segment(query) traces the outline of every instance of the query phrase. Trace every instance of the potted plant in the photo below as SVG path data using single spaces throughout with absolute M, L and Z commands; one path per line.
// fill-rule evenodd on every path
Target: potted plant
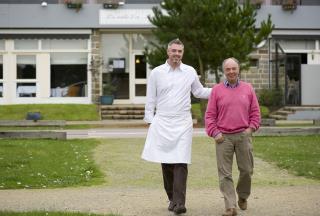
M 283 10 L 295 10 L 297 7 L 297 1 L 295 0 L 283 0 L 282 2 L 282 6 Z
M 256 9 L 260 9 L 263 2 L 263 0 L 252 0 L 251 3 Z
M 67 8 L 71 9 L 75 9 L 77 13 L 82 7 L 82 0 L 65 0 L 64 2 L 67 7 Z
M 116 90 L 116 86 L 113 85 L 112 80 L 111 73 L 104 73 L 103 76 L 102 92 L 102 96 L 100 96 L 100 104 L 103 105 L 112 105 L 113 103 L 114 97 L 114 93 Z

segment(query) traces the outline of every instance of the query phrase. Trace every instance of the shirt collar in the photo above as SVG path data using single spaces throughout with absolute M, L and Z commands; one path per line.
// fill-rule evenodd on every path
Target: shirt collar
M 238 78 L 236 84 L 231 84 L 227 81 L 229 80 L 225 80 L 224 82 L 224 85 L 228 88 L 235 88 L 239 86 L 239 80 Z
M 166 64 L 167 70 L 167 72 L 173 71 L 171 65 L 170 66 L 166 60 L 165 66 Z M 179 66 L 174 70 L 182 70 L 184 64 L 181 62 L 180 62 Z

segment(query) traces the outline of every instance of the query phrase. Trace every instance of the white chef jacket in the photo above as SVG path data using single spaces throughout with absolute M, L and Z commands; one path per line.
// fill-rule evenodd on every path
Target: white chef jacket
M 145 107 L 145 115 L 144 119 L 147 123 L 151 123 L 148 132 L 144 148 L 142 154 L 142 158 L 148 161 L 162 163 L 191 163 L 191 151 L 193 127 L 191 112 L 191 91 L 195 97 L 207 99 L 211 92 L 211 88 L 204 88 L 200 82 L 197 74 L 194 68 L 188 65 L 181 63 L 178 67 L 173 70 L 167 62 L 153 69 L 148 79 L 147 90 L 147 101 Z

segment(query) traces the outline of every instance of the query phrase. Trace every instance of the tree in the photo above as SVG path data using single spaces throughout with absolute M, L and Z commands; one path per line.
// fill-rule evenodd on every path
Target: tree
M 239 5 L 236 0 L 164 0 L 160 7 L 153 7 L 154 16 L 148 18 L 156 28 L 152 31 L 157 40 L 157 43 L 151 43 L 151 48 L 146 48 L 146 53 L 149 64 L 153 67 L 160 65 L 166 60 L 166 55 L 167 43 L 175 38 L 179 38 L 185 45 L 185 52 L 183 62 L 192 65 L 198 72 L 200 76 L 200 81 L 204 84 L 207 78 L 207 72 L 209 71 L 215 74 L 217 83 L 220 79 L 218 73 L 221 68 L 221 64 L 224 59 L 233 56 L 243 63 L 247 63 L 249 54 L 253 51 L 255 46 L 268 37 L 273 28 L 270 15 L 266 21 L 261 22 L 260 28 L 256 29 L 255 23 L 257 14 L 255 6 L 246 1 L 243 5 Z M 205 104 L 202 100 L 201 106 L 202 114 L 205 109 Z

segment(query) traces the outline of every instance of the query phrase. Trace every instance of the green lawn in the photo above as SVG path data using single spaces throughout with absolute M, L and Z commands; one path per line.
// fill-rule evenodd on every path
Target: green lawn
M 0 130 L 2 131 L 6 131 L 11 130 L 9 131 L 16 130 L 22 131 L 27 130 L 59 130 L 78 129 L 82 129 L 105 128 L 129 128 L 133 126 L 121 125 L 103 124 L 72 124 L 74 125 L 56 126 L 0 126 Z
M 119 216 L 121 215 L 111 214 L 102 214 L 84 213 L 75 213 L 57 212 L 19 212 L 21 213 L 15 212 L 1 212 L 0 210 L 0 216 Z
M 92 104 L 88 105 L 80 104 L 27 104 L 23 105 L 0 105 L 0 120 L 22 120 L 26 118 L 27 112 L 39 112 L 43 115 L 43 120 L 66 120 L 70 121 L 91 120 L 98 120 L 100 119 L 98 110 L 96 105 Z
M 50 188 L 65 187 L 81 185 L 86 185 L 101 184 L 103 181 L 102 173 L 97 168 L 92 156 L 92 152 L 99 142 L 93 139 L 87 140 L 49 140 L 43 139 L 39 140 L 7 139 L 0 139 L 0 189 L 21 188 Z
M 144 138 L 131 138 L 129 139 L 107 139 L 101 140 L 101 144 L 95 149 L 95 158 L 101 169 L 105 174 L 106 181 L 106 185 L 112 187 L 162 187 L 162 183 L 161 168 L 159 164 L 146 162 L 140 158 L 144 143 Z M 316 184 L 320 183 L 316 180 L 296 177 L 288 174 L 286 170 L 277 168 L 275 163 L 267 163 L 259 158 L 265 155 L 261 145 L 268 146 L 269 144 L 278 140 L 287 140 L 294 143 L 297 139 L 296 137 L 254 137 L 255 164 L 253 184 L 259 186 L 274 185 L 272 186 L 283 185 L 295 185 Z M 211 138 L 203 137 L 195 137 L 193 142 L 192 157 L 192 163 L 189 167 L 188 187 L 195 188 L 206 188 L 214 186 L 218 186 L 218 182 L 215 155 L 215 144 Z M 303 154 L 307 165 L 311 166 L 309 170 L 320 166 L 316 163 L 308 156 L 314 154 L 312 147 L 305 150 Z M 310 140 L 319 140 L 320 136 L 313 136 L 309 137 L 300 137 L 312 146 L 316 145 L 317 141 L 311 143 Z M 234 177 L 236 182 L 238 171 L 234 162 Z M 295 173 L 290 169 L 298 169 L 294 166 L 289 169 L 290 172 Z M 295 148 L 294 151 L 300 152 L 299 148 Z M 318 173 L 315 179 L 320 179 Z M 277 151 L 277 147 L 274 147 L 274 151 Z M 291 149 L 290 145 L 285 148 Z M 307 178 L 311 176 L 306 174 Z M 300 142 L 295 145 L 300 145 Z
M 304 176 L 320 180 L 320 136 L 302 136 L 280 137 L 255 137 L 254 148 L 256 155 L 262 158 L 267 161 L 275 163 L 278 166 L 283 169 L 287 169 L 292 173 L 299 176 Z
M 159 164 L 146 162 L 140 158 L 145 139 L 141 138 L 122 138 L 124 139 L 78 140 L 0 140 L 0 183 L 0 189 L 15 188 L 51 188 L 103 184 L 110 187 L 162 187 L 161 168 Z M 320 179 L 320 135 L 316 136 L 282 137 L 254 137 L 254 144 L 255 164 L 253 184 L 258 186 L 273 185 L 295 185 L 318 184 Z M 212 139 L 207 137 L 195 137 L 193 142 L 192 157 L 192 163 L 189 167 L 188 185 L 192 188 L 206 188 L 218 185 L 215 154 L 215 145 Z M 236 166 L 234 163 L 234 177 L 236 181 L 238 175 Z M 309 178 L 301 178 L 288 174 L 288 170 L 292 174 L 308 177 Z

